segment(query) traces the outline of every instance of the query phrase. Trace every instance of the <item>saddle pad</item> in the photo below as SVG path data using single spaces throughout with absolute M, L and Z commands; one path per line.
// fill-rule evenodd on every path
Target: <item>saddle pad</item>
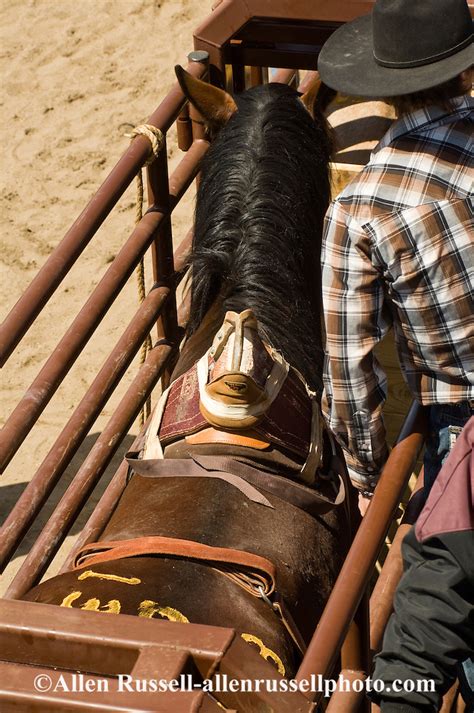
M 308 452 L 311 433 L 311 403 L 304 385 L 295 373 L 290 370 L 279 394 L 266 413 L 252 430 L 257 437 L 291 451 L 304 460 Z M 177 379 L 171 387 L 159 431 L 159 437 L 163 447 L 171 443 L 208 427 L 209 425 L 199 409 L 199 392 L 197 367 L 193 366 L 190 370 Z

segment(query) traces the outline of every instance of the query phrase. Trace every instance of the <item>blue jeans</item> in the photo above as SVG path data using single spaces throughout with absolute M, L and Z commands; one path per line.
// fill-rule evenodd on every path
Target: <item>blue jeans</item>
M 467 400 L 456 404 L 443 404 L 431 406 L 429 414 L 429 431 L 424 454 L 424 493 L 427 497 L 444 461 L 449 453 L 462 429 L 474 412 L 474 410 Z
M 466 704 L 466 713 L 473 713 L 474 709 L 474 658 L 470 657 L 461 664 L 458 665 L 458 670 L 461 694 Z

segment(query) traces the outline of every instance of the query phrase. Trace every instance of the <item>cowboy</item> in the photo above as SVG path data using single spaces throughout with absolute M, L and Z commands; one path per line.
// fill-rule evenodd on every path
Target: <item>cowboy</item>
M 327 336 L 325 412 L 330 426 L 345 448 L 352 481 L 365 497 L 370 497 L 388 454 L 381 411 L 386 395 L 386 378 L 373 353 L 374 347 L 393 327 L 402 372 L 414 398 L 429 408 L 430 433 L 425 454 L 425 479 L 428 491 L 451 444 L 474 410 L 473 214 L 473 102 L 471 98 L 472 21 L 466 0 L 376 0 L 371 15 L 361 17 L 340 27 L 329 39 L 319 55 L 318 68 L 323 82 L 341 93 L 382 98 L 394 104 L 398 117 L 372 153 L 369 163 L 332 203 L 326 216 L 322 260 L 324 310 Z

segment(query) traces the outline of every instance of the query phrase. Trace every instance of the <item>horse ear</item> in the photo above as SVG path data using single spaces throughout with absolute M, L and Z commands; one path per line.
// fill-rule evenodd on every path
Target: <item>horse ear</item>
M 181 88 L 185 96 L 191 103 L 202 115 L 212 128 L 219 128 L 225 124 L 233 113 L 238 109 L 231 95 L 224 91 L 214 86 L 194 77 L 185 70 L 179 65 L 175 65 L 175 72 Z

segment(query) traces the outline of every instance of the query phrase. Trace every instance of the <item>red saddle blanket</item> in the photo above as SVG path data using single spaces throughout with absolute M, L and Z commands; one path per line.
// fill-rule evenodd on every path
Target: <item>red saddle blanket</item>
M 262 418 L 252 429 L 252 433 L 263 440 L 294 453 L 300 460 L 305 460 L 308 453 L 311 434 L 311 424 L 312 412 L 311 401 L 300 378 L 291 369 L 278 395 Z M 172 384 L 159 430 L 159 437 L 163 448 L 177 440 L 198 432 L 208 427 L 209 423 L 201 413 L 199 406 L 200 401 L 197 370 L 196 364 Z

